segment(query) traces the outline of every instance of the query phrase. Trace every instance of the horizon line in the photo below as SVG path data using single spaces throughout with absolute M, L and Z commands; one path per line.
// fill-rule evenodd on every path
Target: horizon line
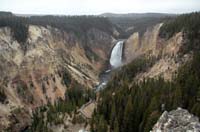
M 51 15 L 55 16 L 53 15 L 58 16 L 80 16 L 89 15 L 87 16 L 92 15 L 97 16 L 105 14 L 121 15 L 134 14 L 167 14 L 176 15 L 187 14 L 196 12 L 200 12 L 200 10 L 196 11 L 182 12 L 183 13 L 179 12 L 173 12 L 175 13 L 167 12 L 150 12 L 152 11 L 146 12 L 128 12 L 124 13 L 126 12 L 121 13 L 115 12 L 107 12 L 97 13 L 91 14 L 87 13 L 83 14 L 64 14 L 60 13 L 62 14 L 45 13 L 19 13 L 5 10 L 1 10 L 0 12 L 9 12 L 15 15 L 25 15 L 29 16 L 32 15 L 32 16 L 36 15 L 41 16 Z

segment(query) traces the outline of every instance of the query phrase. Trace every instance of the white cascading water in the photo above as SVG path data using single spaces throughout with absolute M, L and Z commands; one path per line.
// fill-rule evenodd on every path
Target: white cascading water
M 124 41 L 121 41 L 117 42 L 117 43 L 114 47 L 111 53 L 110 62 L 111 66 L 114 68 L 116 68 L 122 65 L 122 59 L 123 45 Z
M 112 50 L 110 59 L 110 63 L 112 67 L 112 68 L 116 68 L 120 66 L 122 66 L 122 61 L 123 45 L 124 41 L 118 41 Z M 100 83 L 96 88 L 95 92 L 97 92 L 105 88 L 106 84 L 107 84 L 109 75 L 112 70 L 113 69 L 109 69 L 107 70 L 106 70 L 104 74 L 101 78 L 102 78 Z

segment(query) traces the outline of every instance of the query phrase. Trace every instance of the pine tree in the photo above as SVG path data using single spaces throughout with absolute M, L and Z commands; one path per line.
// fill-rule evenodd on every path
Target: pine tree
M 114 125 L 114 131 L 112 132 L 119 132 L 119 124 L 117 118 L 115 118 Z
M 100 119 L 97 130 L 97 132 L 107 132 L 107 124 L 103 116 L 101 116 Z
M 175 89 L 173 101 L 173 108 L 181 107 L 182 105 L 182 94 L 180 86 L 176 86 L 178 87 Z
M 110 120 L 110 126 L 112 130 L 114 126 L 114 122 L 116 117 L 116 110 L 115 103 L 112 103 L 111 113 Z
M 124 114 L 123 125 L 123 131 L 128 132 L 133 132 L 133 130 L 132 125 L 134 121 L 133 116 L 133 107 L 132 100 L 131 96 L 129 96 L 128 101 L 126 105 Z

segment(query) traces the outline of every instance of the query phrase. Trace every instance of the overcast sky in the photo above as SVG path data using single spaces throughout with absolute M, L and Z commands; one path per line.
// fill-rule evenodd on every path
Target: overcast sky
M 59 14 L 72 15 L 95 14 L 99 14 L 107 12 L 118 13 L 137 13 L 152 12 L 173 13 L 183 13 L 195 11 L 200 11 L 200 0 L 0 0 L 0 11 L 12 11 L 13 13 L 28 14 Z

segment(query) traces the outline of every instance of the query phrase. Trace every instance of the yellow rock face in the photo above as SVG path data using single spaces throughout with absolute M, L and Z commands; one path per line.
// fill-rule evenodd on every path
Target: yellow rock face
M 147 29 L 147 31 L 141 36 L 140 37 L 138 32 L 132 34 L 125 43 L 124 52 L 124 59 L 125 59 L 124 63 L 128 63 L 130 62 L 136 58 L 141 55 L 152 56 L 159 57 L 158 61 L 144 73 L 140 73 L 135 79 L 140 80 L 148 77 L 153 78 L 160 76 L 164 77 L 164 79 L 169 80 L 171 80 L 173 75 L 180 65 L 181 65 L 187 61 L 191 58 L 191 55 L 187 54 L 183 57 L 179 59 L 177 59 L 179 50 L 183 43 L 183 39 L 182 34 L 181 32 L 176 34 L 171 38 L 168 40 L 161 39 L 159 36 L 159 30 L 162 25 L 162 23 L 158 24 L 151 28 Z
M 111 42 L 113 38 L 105 33 L 97 30 L 92 31 L 91 33 L 96 33 L 96 39 L 99 35 L 102 39 L 106 38 L 107 43 L 110 43 L 110 45 L 102 43 L 103 41 L 94 39 L 90 44 L 94 43 L 94 45 L 90 45 L 92 50 L 102 59 L 98 62 L 89 60 L 86 55 L 87 50 L 83 48 L 84 45 L 81 39 L 77 38 L 73 33 L 67 33 L 51 27 L 46 27 L 30 25 L 29 28 L 29 35 L 27 41 L 24 45 L 26 45 L 26 51 L 23 51 L 21 47 L 22 44 L 19 43 L 12 37 L 10 28 L 6 27 L 4 28 L 0 28 L 0 75 L 1 73 L 0 81 L 1 87 L 0 89 L 4 91 L 7 97 L 7 104 L 0 104 L 0 114 L 2 118 L 0 118 L 0 129 L 9 126 L 9 120 L 8 116 L 11 115 L 11 112 L 19 108 L 25 108 L 31 110 L 37 107 L 46 104 L 49 100 L 49 102 L 53 103 L 59 98 L 64 98 L 65 96 L 66 86 L 62 83 L 62 79 L 58 72 L 62 69 L 67 70 L 75 80 L 87 88 L 91 88 L 98 83 L 98 75 L 103 65 L 107 58 L 108 53 L 111 48 Z M 20 95 L 18 89 L 23 88 Z

